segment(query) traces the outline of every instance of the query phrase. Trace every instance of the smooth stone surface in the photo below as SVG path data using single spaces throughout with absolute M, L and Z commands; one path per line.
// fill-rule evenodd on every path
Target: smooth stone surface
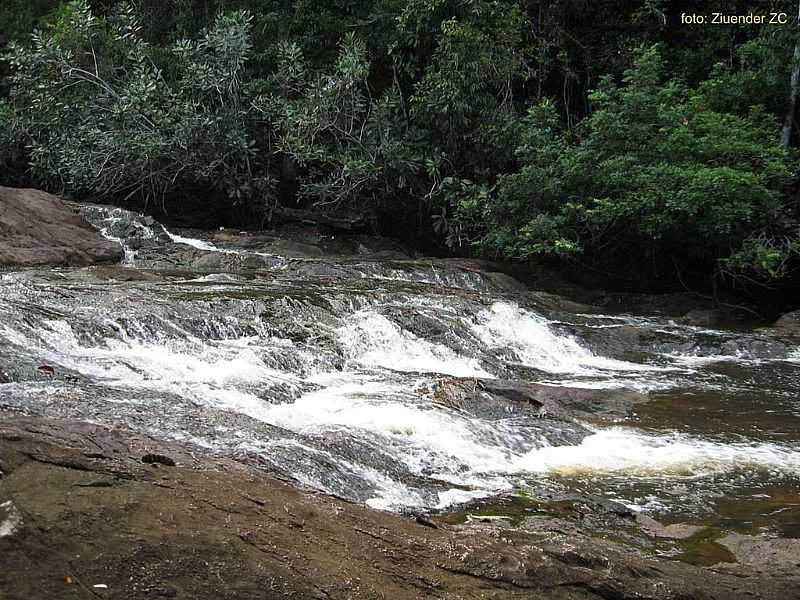
M 103 238 L 100 233 L 83 219 L 71 205 L 54 195 L 38 190 L 0 187 L 0 266 L 11 267 L 22 267 L 51 265 L 58 266 L 81 266 L 120 261 L 123 254 L 120 245 Z
M 438 522 L 433 528 L 412 517 L 382 512 L 289 485 L 256 468 L 129 432 L 85 423 L 19 417 L 0 412 L 0 460 L 5 474 L 0 480 L 0 497 L 12 502 L 22 519 L 13 535 L 0 538 L 0 586 L 5 600 L 84 597 L 86 588 L 99 582 L 109 586 L 104 597 L 124 599 L 171 597 L 215 600 L 257 598 L 377 599 L 416 600 L 420 598 L 589 600 L 616 599 L 680 600 L 722 598 L 729 600 L 752 598 L 787 600 L 798 588 L 800 577 L 787 566 L 798 561 L 787 552 L 779 555 L 787 569 L 764 576 L 752 571 L 723 572 L 645 556 L 620 544 L 555 528 L 519 531 L 490 522 L 453 526 Z M 175 456 L 178 467 L 155 470 L 138 459 L 142 452 Z M 110 487 L 86 486 L 100 476 L 119 482 Z

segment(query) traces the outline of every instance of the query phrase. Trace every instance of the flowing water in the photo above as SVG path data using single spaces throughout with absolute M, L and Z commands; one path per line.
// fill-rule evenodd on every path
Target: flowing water
M 668 520 L 699 521 L 727 527 L 800 537 L 800 352 L 796 347 L 761 334 L 717 331 L 680 325 L 665 319 L 614 315 L 572 314 L 545 310 L 524 294 L 509 294 L 486 275 L 448 263 L 370 260 L 369 255 L 312 259 L 288 258 L 252 244 L 228 245 L 199 234 L 171 232 L 149 219 L 117 209 L 87 206 L 83 212 L 106 236 L 124 245 L 126 268 L 13 270 L 0 274 L 0 383 L 0 408 L 125 426 L 161 438 L 178 440 L 259 464 L 303 484 L 390 511 L 446 509 L 474 499 L 512 492 L 569 492 L 602 496 Z M 639 397 L 628 417 L 594 418 L 591 410 L 557 415 L 522 405 L 488 410 L 460 406 L 440 400 L 443 386 L 454 384 L 477 390 L 491 381 L 540 384 L 599 393 L 598 398 Z

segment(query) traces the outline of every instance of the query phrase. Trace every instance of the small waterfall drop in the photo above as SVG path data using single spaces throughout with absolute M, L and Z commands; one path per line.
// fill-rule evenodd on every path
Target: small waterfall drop
M 768 479 L 800 479 L 800 453 L 790 439 L 762 433 L 771 425 L 737 431 L 638 427 L 635 419 L 610 425 L 587 419 L 591 402 L 572 415 L 573 395 L 613 399 L 615 394 L 675 394 L 687 411 L 695 410 L 691 399 L 756 407 L 753 418 L 769 419 L 772 410 L 784 428 L 800 419 L 797 349 L 767 343 L 756 335 L 742 336 L 678 326 L 663 320 L 609 316 L 546 314 L 492 291 L 480 273 L 441 266 L 368 262 L 360 255 L 357 262 L 327 263 L 325 258 L 305 259 L 264 273 L 218 270 L 194 272 L 170 261 L 167 273 L 151 267 L 143 280 L 93 279 L 92 270 L 9 272 L 0 277 L 0 402 L 5 407 L 37 414 L 120 425 L 243 458 L 254 456 L 300 482 L 384 509 L 439 509 L 475 498 L 537 486 L 543 481 L 579 480 L 582 487 L 603 490 L 621 480 L 655 488 L 651 495 L 662 502 L 670 486 L 688 482 L 706 494 L 705 482 L 734 489 L 744 481 L 753 487 Z M 256 246 L 236 249 L 168 230 L 147 217 L 112 208 L 87 206 L 83 212 L 105 235 L 125 247 L 125 266 L 141 268 L 142 259 L 174 258 L 176 245 L 196 258 L 207 253 L 239 257 L 273 256 Z M 620 326 L 645 332 L 649 345 L 621 357 L 606 354 Z M 563 414 L 549 414 L 524 395 L 525 387 L 544 384 L 564 401 Z M 513 400 L 483 390 L 491 383 L 520 391 Z M 460 389 L 467 401 L 447 397 L 446 389 Z M 758 408 L 761 396 L 770 400 L 765 411 Z

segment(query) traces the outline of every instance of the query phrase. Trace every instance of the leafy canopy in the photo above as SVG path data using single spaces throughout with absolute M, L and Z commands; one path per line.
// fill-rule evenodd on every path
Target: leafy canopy
M 622 254 L 634 253 L 649 261 L 666 252 L 681 261 L 694 260 L 713 262 L 720 269 L 753 271 L 765 277 L 778 277 L 797 247 L 797 215 L 786 209 L 779 187 L 791 175 L 793 166 L 776 142 L 776 124 L 761 108 L 753 107 L 745 116 L 715 110 L 704 94 L 676 79 L 666 79 L 664 63 L 656 46 L 641 49 L 633 67 L 626 71 L 620 85 L 607 76 L 590 95 L 594 110 L 578 127 L 574 139 L 561 129 L 553 104 L 545 102 L 530 109 L 518 125 L 517 171 L 500 177 L 493 196 L 477 206 L 464 202 L 460 208 L 465 219 L 484 222 L 477 241 L 481 247 L 519 258 L 542 254 L 603 256 L 610 264 Z

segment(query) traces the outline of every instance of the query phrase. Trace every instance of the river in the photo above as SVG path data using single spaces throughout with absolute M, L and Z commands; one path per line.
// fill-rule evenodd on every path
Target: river
M 344 257 L 289 257 L 249 244 L 224 243 L 203 233 L 168 230 L 150 219 L 118 209 L 87 205 L 83 210 L 89 221 L 126 248 L 125 268 L 16 270 L 0 273 L 0 368 L 7 382 L 0 384 L 0 407 L 33 415 L 68 418 L 121 426 L 262 466 L 302 484 L 377 508 L 394 511 L 459 511 L 469 501 L 511 496 L 531 500 L 580 494 L 608 499 L 667 522 L 701 523 L 725 530 L 800 538 L 800 352 L 797 347 L 763 333 L 706 329 L 679 324 L 667 318 L 555 310 L 504 287 L 486 274 L 445 261 L 417 261 L 375 258 L 366 247 Z M 545 405 L 495 401 L 497 386 L 518 389 L 534 385 L 575 392 L 583 400 L 578 411 L 560 413 Z M 608 412 L 601 401 L 620 397 L 624 410 Z M 449 387 L 471 402 L 453 402 Z

